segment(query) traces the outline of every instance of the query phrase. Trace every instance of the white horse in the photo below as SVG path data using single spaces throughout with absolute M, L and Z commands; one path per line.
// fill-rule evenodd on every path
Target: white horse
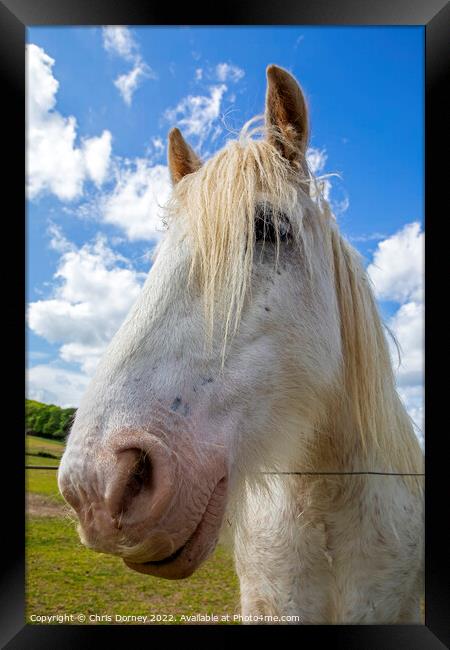
M 167 208 L 168 227 L 140 297 L 110 345 L 80 405 L 59 470 L 59 489 L 78 514 L 81 541 L 94 550 L 118 555 L 134 570 L 165 578 L 187 578 L 212 553 L 221 531 L 232 541 L 241 588 L 242 615 L 250 622 L 293 621 L 304 623 L 418 623 L 423 568 L 423 476 L 423 456 L 407 414 L 397 395 L 385 334 L 365 271 L 355 250 L 340 236 L 336 222 L 307 165 L 308 121 L 306 103 L 297 81 L 280 67 L 268 67 L 264 131 L 244 132 L 203 165 L 176 128 L 170 132 L 168 156 L 174 190 Z

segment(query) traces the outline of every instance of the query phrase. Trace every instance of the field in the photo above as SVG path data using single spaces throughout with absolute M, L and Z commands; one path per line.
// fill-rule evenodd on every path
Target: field
M 27 621 L 33 623 L 33 616 L 52 616 L 73 615 L 72 624 L 82 623 L 103 624 L 133 622 L 121 620 L 117 621 L 116 616 L 147 616 L 146 624 L 182 624 L 190 622 L 179 617 L 207 614 L 230 617 L 218 623 L 233 623 L 233 616 L 239 613 L 239 597 L 238 582 L 229 553 L 219 546 L 213 556 L 189 579 L 182 581 L 166 581 L 132 572 L 117 558 L 92 552 L 80 544 L 74 523 L 57 488 L 55 470 L 26 470 L 27 490 Z M 62 443 L 27 436 L 26 465 L 57 465 L 63 449 Z M 421 607 L 424 616 L 424 604 L 422 600 Z M 89 618 L 99 616 L 95 621 Z M 190 620 L 197 624 L 202 621 Z
M 239 596 L 238 583 L 230 555 L 220 546 L 214 554 L 191 578 L 181 581 L 166 581 L 136 573 L 125 567 L 120 559 L 90 551 L 80 544 L 75 525 L 58 491 L 56 480 L 56 470 L 34 470 L 26 469 L 27 491 L 27 622 L 36 622 L 34 616 L 73 615 L 73 624 L 81 623 L 104 624 L 133 622 L 135 621 L 116 620 L 116 616 L 147 616 L 145 623 L 178 624 L 201 621 L 180 618 L 202 614 L 228 615 L 231 619 L 218 622 L 231 623 L 233 615 L 239 613 Z M 64 447 L 57 442 L 27 435 L 26 465 L 57 465 Z M 103 617 L 94 621 L 89 617 Z

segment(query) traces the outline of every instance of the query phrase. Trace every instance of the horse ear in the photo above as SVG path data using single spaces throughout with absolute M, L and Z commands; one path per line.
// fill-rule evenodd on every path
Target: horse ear
M 300 165 L 306 169 L 304 157 L 307 148 L 309 135 L 308 115 L 306 102 L 299 85 L 293 76 L 285 70 L 275 65 L 270 65 L 267 69 L 267 86 L 265 119 L 268 130 L 268 139 L 280 152 L 285 158 L 295 165 Z
M 186 175 L 195 171 L 201 167 L 202 163 L 188 143 L 184 139 L 178 128 L 174 128 L 169 132 L 168 141 L 168 164 L 173 184 L 177 183 Z

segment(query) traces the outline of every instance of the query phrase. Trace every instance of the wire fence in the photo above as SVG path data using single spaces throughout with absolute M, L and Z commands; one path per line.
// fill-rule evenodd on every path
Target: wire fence
M 390 476 L 417 476 L 424 477 L 425 473 L 401 473 L 389 472 L 367 471 L 356 471 L 354 472 L 263 472 L 263 474 L 272 475 L 305 475 L 309 476 L 316 475 L 328 476 L 347 475 L 367 475 Z M 60 467 L 58 466 L 26 465 L 24 469 L 56 470 Z

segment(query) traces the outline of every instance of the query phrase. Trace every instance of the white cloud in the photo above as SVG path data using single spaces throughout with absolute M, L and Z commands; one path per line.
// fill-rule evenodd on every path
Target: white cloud
M 27 60 L 28 86 L 27 91 L 28 108 L 31 114 L 29 117 L 39 116 L 54 108 L 56 103 L 56 95 L 59 87 L 59 83 L 53 76 L 52 70 L 55 60 L 46 54 L 43 49 L 33 44 L 27 44 L 26 49 Z
M 146 147 L 145 154 L 148 160 L 151 164 L 155 164 L 156 161 L 161 159 L 165 157 L 166 145 L 163 139 L 159 135 L 151 138 L 148 146 Z
M 308 147 L 306 154 L 306 158 L 308 165 L 310 169 L 313 174 L 320 174 L 323 170 L 325 166 L 328 156 L 325 149 L 320 149 L 312 147 Z
M 130 30 L 125 26 L 107 26 L 103 28 L 103 43 L 105 50 L 115 54 L 127 60 L 134 60 L 138 48 Z
M 350 201 L 348 195 L 343 187 L 338 184 L 333 185 L 330 180 L 329 176 L 340 176 L 336 173 L 328 174 L 323 174 L 328 158 L 327 152 L 325 148 L 309 147 L 306 152 L 306 158 L 309 169 L 316 178 L 318 187 L 321 195 L 329 204 L 334 214 L 338 216 L 344 213 L 350 207 Z M 317 193 L 316 186 L 312 184 L 310 190 L 312 197 L 315 198 Z M 336 198 L 336 193 L 341 195 L 342 198 Z M 333 198 L 330 196 L 333 189 Z
M 104 352 L 106 347 L 105 343 L 95 346 L 88 344 L 74 342 L 72 343 L 67 343 L 62 345 L 59 351 L 59 355 L 62 360 L 68 363 L 74 363 L 79 365 L 87 376 L 92 376 Z
M 26 355 L 27 361 L 28 364 L 28 360 L 37 361 L 37 360 L 41 361 L 45 359 L 47 359 L 51 356 L 49 352 L 37 351 L 26 351 Z
M 145 159 L 137 159 L 132 167 L 122 167 L 117 169 L 117 184 L 111 194 L 103 197 L 101 208 L 103 220 L 122 229 L 130 240 L 150 240 L 159 238 L 164 230 L 162 219 L 162 207 L 168 200 L 171 190 L 170 174 L 167 167 L 162 165 L 151 166 Z
M 53 365 L 37 365 L 28 369 L 26 373 L 26 385 L 27 389 L 26 393 L 28 398 L 43 402 L 58 405 L 63 408 L 73 407 L 77 407 L 82 396 L 85 391 L 89 381 L 88 377 L 82 373 L 52 366 Z
M 114 82 L 114 84 L 118 89 L 123 99 L 128 106 L 131 106 L 133 95 L 139 86 L 142 80 L 146 78 L 154 78 L 154 75 L 151 70 L 143 61 L 139 60 L 127 74 L 120 75 Z
M 397 372 L 398 383 L 401 385 L 410 385 L 422 382 L 423 374 L 424 323 L 424 307 L 423 303 L 410 302 L 402 305 L 390 320 L 389 326 L 400 345 L 400 352 L 401 362 Z
M 190 95 L 182 99 L 175 108 L 168 109 L 165 113 L 166 119 L 182 128 L 187 136 L 193 135 L 197 137 L 201 145 L 212 130 L 215 121 L 220 115 L 221 104 L 223 96 L 227 89 L 225 84 L 211 86 L 209 89 L 210 94 L 194 96 Z
M 330 180 L 326 178 L 324 179 L 319 179 L 318 183 L 321 193 L 323 197 L 326 201 L 330 201 L 330 195 L 332 187 Z
M 50 236 L 51 234 L 50 244 L 50 248 L 60 253 L 64 253 L 74 249 L 74 245 L 70 242 L 67 239 L 62 232 L 61 228 L 57 225 L 53 223 L 51 223 L 47 231 Z
M 52 72 L 55 60 L 48 56 L 43 49 L 30 43 L 26 48 L 27 59 L 27 192 L 29 197 L 33 199 L 46 192 L 54 194 L 61 200 L 66 201 L 75 199 L 82 195 L 84 182 L 90 179 L 99 186 L 106 179 L 111 151 L 111 133 L 106 130 L 98 137 L 84 139 L 80 148 L 76 143 L 77 133 L 77 124 L 74 116 L 65 117 L 55 110 L 57 92 L 59 85 Z
M 326 201 L 330 201 L 330 195 L 332 187 L 330 180 L 327 178 L 320 178 L 320 175 L 323 171 L 328 158 L 325 148 L 321 149 L 313 147 L 309 147 L 306 152 L 306 160 L 309 168 L 313 175 L 318 176 L 317 183 L 320 193 Z M 310 189 L 311 196 L 315 198 L 317 193 L 316 186 L 312 183 Z M 347 205 L 343 207 L 346 209 Z
M 386 234 L 377 232 L 373 232 L 375 233 L 371 233 L 354 236 L 350 236 L 348 237 L 349 241 L 356 242 L 363 242 L 378 241 L 384 239 L 386 239 Z
M 408 386 L 399 386 L 398 390 L 400 397 L 403 402 L 414 425 L 416 434 L 423 448 L 424 445 L 424 392 L 423 385 L 419 384 L 420 385 Z
M 84 141 L 83 146 L 84 157 L 86 169 L 90 177 L 99 188 L 106 178 L 111 154 L 111 143 L 112 137 L 110 131 L 104 131 L 102 136 L 88 139 Z
M 162 138 L 158 136 L 150 137 L 150 141 L 148 145 L 145 149 L 145 154 L 146 158 L 151 165 L 155 165 L 157 161 L 165 160 L 166 156 L 166 143 Z
M 66 241 L 59 232 L 58 246 L 64 250 L 54 277 L 58 283 L 51 298 L 30 303 L 28 307 L 28 324 L 31 330 L 51 343 L 61 344 L 60 356 L 64 361 L 79 363 L 84 373 L 91 374 L 106 346 L 124 319 L 139 293 L 146 274 L 139 273 L 130 267 L 126 259 L 108 247 L 105 239 L 99 236 L 93 243 L 77 248 L 69 242 L 61 247 L 61 238 Z
M 203 69 L 201 68 L 197 68 L 195 72 L 195 80 L 197 81 L 201 81 L 203 77 Z
M 222 82 L 231 81 L 236 82 L 243 78 L 245 74 L 244 70 L 232 64 L 224 63 L 219 63 L 215 69 L 215 73 L 218 80 Z
M 344 213 L 349 207 L 350 205 L 350 201 L 348 197 L 349 196 L 344 196 L 342 200 L 333 200 L 332 205 L 333 211 L 335 215 L 340 215 Z
M 165 147 L 164 146 L 163 140 L 159 137 L 153 137 L 151 141 L 155 151 L 159 152 L 163 152 Z
M 400 366 L 395 346 L 391 345 L 392 359 L 399 393 L 412 419 L 418 428 L 418 437 L 423 441 L 423 411 L 424 343 L 423 264 L 424 259 L 424 236 L 419 223 L 414 222 L 404 226 L 401 230 L 379 243 L 373 257 L 373 261 L 368 267 L 367 271 L 374 285 L 375 295 L 381 300 L 389 300 L 397 302 L 400 306 L 388 323 L 400 346 Z
M 412 222 L 391 237 L 379 243 L 375 252 L 373 259 L 367 270 L 371 279 L 374 284 L 377 298 L 385 300 L 390 300 L 402 303 L 409 301 L 423 301 L 424 234 L 418 222 Z
M 128 72 L 120 75 L 115 79 L 114 84 L 119 91 L 125 103 L 129 106 L 131 105 L 133 96 L 138 87 L 145 78 L 156 78 L 156 74 L 144 61 L 139 51 L 139 47 L 128 27 L 124 26 L 108 26 L 103 28 L 103 43 L 105 50 L 116 55 L 133 64 L 132 69 Z

